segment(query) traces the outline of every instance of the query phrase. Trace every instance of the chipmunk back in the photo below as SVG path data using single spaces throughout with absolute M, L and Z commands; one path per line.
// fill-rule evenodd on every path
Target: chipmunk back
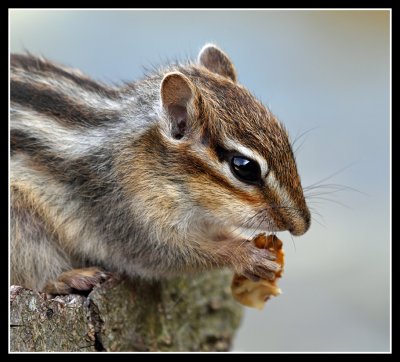
M 289 230 L 293 235 L 302 235 L 310 226 L 310 215 L 304 197 L 288 135 L 281 123 L 248 90 L 238 83 L 234 66 L 226 54 L 214 45 L 207 44 L 201 51 L 196 62 L 170 65 L 155 72 L 134 83 L 117 88 L 94 81 L 80 72 L 28 54 L 11 56 L 11 283 L 55 293 L 68 293 L 75 289 L 86 289 L 104 275 L 102 270 L 120 273 L 132 277 L 157 278 L 227 266 L 244 275 L 267 277 L 279 267 L 274 261 L 274 255 L 246 241 L 257 232 Z

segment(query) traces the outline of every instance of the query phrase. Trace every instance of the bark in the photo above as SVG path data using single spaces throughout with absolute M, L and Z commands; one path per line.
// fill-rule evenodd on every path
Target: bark
M 10 351 L 224 351 L 229 350 L 235 331 L 239 325 L 243 309 L 231 298 L 230 287 L 231 273 L 224 271 L 215 271 L 200 275 L 182 277 L 171 280 L 150 283 L 141 281 L 131 281 L 112 278 L 94 289 L 88 296 L 76 295 L 59 296 L 50 298 L 45 294 L 15 286 L 11 286 L 10 305 Z

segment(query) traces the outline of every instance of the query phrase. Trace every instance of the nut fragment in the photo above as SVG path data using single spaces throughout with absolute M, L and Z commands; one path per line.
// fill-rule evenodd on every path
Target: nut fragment
M 265 234 L 260 234 L 253 239 L 252 242 L 257 248 L 267 249 L 276 254 L 276 261 L 281 267 L 280 271 L 274 272 L 275 276 L 273 280 L 260 279 L 259 281 L 253 281 L 243 276 L 236 274 L 234 275 L 231 286 L 232 295 L 238 302 L 246 306 L 255 308 L 261 310 L 271 295 L 274 296 L 281 294 L 281 289 L 276 285 L 277 279 L 282 276 L 284 261 L 284 252 L 282 248 L 282 242 L 274 235 L 265 236 Z

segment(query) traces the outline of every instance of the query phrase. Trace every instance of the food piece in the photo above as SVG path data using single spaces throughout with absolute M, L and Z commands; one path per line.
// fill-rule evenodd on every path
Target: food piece
M 252 241 L 257 248 L 264 248 L 276 254 L 276 262 L 282 267 L 279 271 L 274 273 L 275 275 L 274 279 L 272 280 L 261 279 L 257 282 L 250 280 L 244 276 L 236 274 L 234 275 L 231 286 L 232 295 L 238 302 L 246 306 L 255 308 L 261 310 L 271 295 L 274 296 L 281 294 L 281 289 L 276 285 L 277 279 L 282 276 L 284 261 L 284 252 L 282 248 L 282 242 L 274 235 L 265 236 L 265 234 L 260 234 L 252 240 Z

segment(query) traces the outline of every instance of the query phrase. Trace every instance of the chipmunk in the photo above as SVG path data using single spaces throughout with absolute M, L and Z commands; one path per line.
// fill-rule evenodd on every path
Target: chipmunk
M 10 143 L 11 147 L 10 196 L 11 283 L 56 294 L 64 294 L 93 287 L 109 271 L 132 277 L 154 279 L 217 268 L 228 267 L 240 274 L 267 278 L 279 268 L 271 252 L 256 247 L 247 241 L 258 232 L 290 231 L 292 235 L 302 235 L 310 227 L 310 213 L 307 207 L 287 131 L 268 109 L 238 82 L 235 68 L 228 56 L 215 45 L 207 44 L 201 49 L 196 62 L 169 65 L 133 83 L 114 87 L 97 82 L 80 72 L 28 54 L 11 54 L 10 91 Z

